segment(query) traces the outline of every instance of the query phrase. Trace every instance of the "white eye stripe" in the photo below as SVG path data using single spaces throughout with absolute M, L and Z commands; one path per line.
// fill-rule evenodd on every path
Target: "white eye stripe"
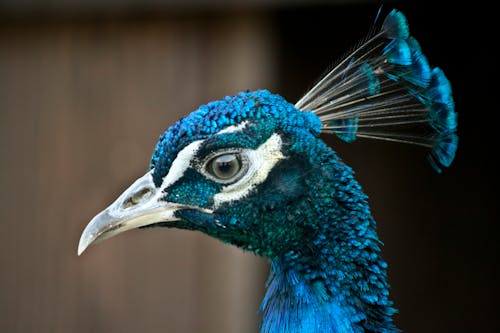
M 264 182 L 272 169 L 284 156 L 281 151 L 282 143 L 281 137 L 277 134 L 273 134 L 270 138 L 255 150 L 250 150 L 246 152 L 249 164 L 247 172 L 240 180 L 233 184 L 223 187 L 221 191 L 214 195 L 214 208 L 218 207 L 223 203 L 237 200 L 242 198 L 249 194 L 252 189 L 257 185 Z
M 172 164 L 167 174 L 163 179 L 161 187 L 162 190 L 172 185 L 183 176 L 185 172 L 189 167 L 192 160 L 194 160 L 196 154 L 203 143 L 207 139 L 194 141 L 185 147 L 180 151 L 175 159 Z M 248 121 L 244 121 L 237 125 L 228 126 L 215 134 L 218 135 L 228 133 L 232 133 L 240 131 L 247 125 Z
M 185 147 L 180 151 L 175 159 L 172 163 L 170 168 L 167 174 L 163 179 L 161 187 L 162 190 L 172 185 L 183 176 L 185 172 L 189 167 L 191 162 L 194 158 L 197 152 L 202 144 L 205 140 L 198 140 L 194 141 Z
M 237 125 L 232 125 L 227 127 L 216 133 L 216 135 L 219 135 L 228 133 L 232 133 L 241 131 L 245 128 L 248 123 L 248 121 L 244 121 Z
M 220 192 L 214 195 L 214 210 L 223 203 L 237 200 L 247 196 L 254 187 L 264 182 L 272 169 L 284 156 L 281 151 L 282 145 L 282 138 L 276 133 L 271 136 L 255 150 L 245 150 L 240 152 L 246 156 L 245 160 L 248 165 L 248 169 L 242 177 L 235 183 L 223 187 Z M 186 171 L 191 166 L 191 162 L 197 160 L 196 155 L 202 145 L 207 139 L 192 142 L 181 150 L 173 162 L 167 175 L 164 177 L 159 193 L 173 184 L 183 177 Z

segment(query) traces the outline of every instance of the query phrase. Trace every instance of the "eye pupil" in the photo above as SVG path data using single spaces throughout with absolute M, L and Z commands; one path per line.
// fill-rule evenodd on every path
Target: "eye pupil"
M 226 154 L 217 157 L 212 160 L 210 164 L 210 170 L 213 175 L 214 176 L 222 180 L 226 180 L 231 178 L 235 176 L 239 172 L 241 168 L 241 162 L 239 156 L 236 154 Z

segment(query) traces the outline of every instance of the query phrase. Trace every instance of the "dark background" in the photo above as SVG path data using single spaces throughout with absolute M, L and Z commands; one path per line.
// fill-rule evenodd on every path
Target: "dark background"
M 82 257 L 75 256 L 79 235 L 88 221 L 146 169 L 156 139 L 172 123 L 201 104 L 246 89 L 267 88 L 295 102 L 329 66 L 368 33 L 379 6 L 379 2 L 223 1 L 42 1 L 5 1 L 0 2 L 0 149 L 1 159 L 0 266 L 0 332 L 257 332 L 258 324 L 257 308 L 262 297 L 268 268 L 265 261 L 199 234 L 170 230 L 149 230 L 127 233 L 88 250 Z M 496 134 L 498 55 L 493 49 L 498 39 L 493 7 L 482 1 L 466 5 L 418 1 L 388 1 L 383 5 L 386 13 L 394 6 L 404 12 L 430 63 L 442 68 L 452 83 L 459 120 L 459 148 L 453 165 L 442 174 L 436 174 L 426 162 L 424 149 L 385 142 L 360 141 L 349 145 L 327 135 L 323 138 L 356 170 L 357 178 L 368 194 L 384 246 L 384 258 L 388 261 L 392 296 L 400 312 L 395 321 L 404 332 L 500 332 L 498 314 L 498 208 L 496 155 L 498 151 Z

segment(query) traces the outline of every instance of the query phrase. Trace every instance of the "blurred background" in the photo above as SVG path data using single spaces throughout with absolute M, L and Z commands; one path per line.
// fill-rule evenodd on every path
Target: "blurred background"
M 256 1 L 60 0 L 0 0 L 0 332 L 258 332 L 258 306 L 264 294 L 268 267 L 267 261 L 197 233 L 162 229 L 151 229 L 126 233 L 89 249 L 81 258 L 75 254 L 80 234 L 89 220 L 146 170 L 157 138 L 170 124 L 206 102 L 247 89 L 267 88 L 294 103 L 332 63 L 363 38 L 372 26 L 380 1 L 339 1 L 263 0 Z M 400 313 L 394 320 L 404 332 L 500 332 L 498 297 L 498 204 L 497 151 L 496 95 L 498 72 L 492 5 L 480 1 L 465 5 L 441 6 L 429 1 L 383 1 L 386 13 L 394 6 L 405 13 L 430 62 L 444 69 L 453 86 L 459 117 L 460 144 L 456 160 L 449 170 L 438 176 L 425 161 L 425 150 L 391 143 L 360 141 L 348 146 L 329 136 L 324 139 L 353 167 L 370 200 L 388 263 L 392 297 Z

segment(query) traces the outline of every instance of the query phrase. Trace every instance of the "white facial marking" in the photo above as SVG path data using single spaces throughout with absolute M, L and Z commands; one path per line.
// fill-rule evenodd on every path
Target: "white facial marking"
M 232 125 L 227 127 L 216 133 L 216 135 L 218 135 L 228 133 L 232 133 L 240 131 L 242 131 L 245 126 L 247 125 L 248 121 L 244 121 L 237 125 Z
M 173 161 L 168 173 L 164 178 L 161 186 L 161 190 L 162 190 L 173 184 L 182 177 L 189 166 L 191 161 L 195 155 L 201 145 L 205 140 L 198 140 L 191 143 L 182 149 L 178 154 L 174 161 Z
M 222 203 L 237 200 L 245 196 L 257 185 L 265 181 L 269 173 L 272 169 L 284 156 L 281 151 L 282 142 L 281 137 L 277 134 L 273 134 L 270 138 L 255 150 L 246 152 L 249 159 L 249 169 L 246 174 L 236 183 L 223 187 L 220 193 L 214 194 L 214 208 L 219 207 Z

